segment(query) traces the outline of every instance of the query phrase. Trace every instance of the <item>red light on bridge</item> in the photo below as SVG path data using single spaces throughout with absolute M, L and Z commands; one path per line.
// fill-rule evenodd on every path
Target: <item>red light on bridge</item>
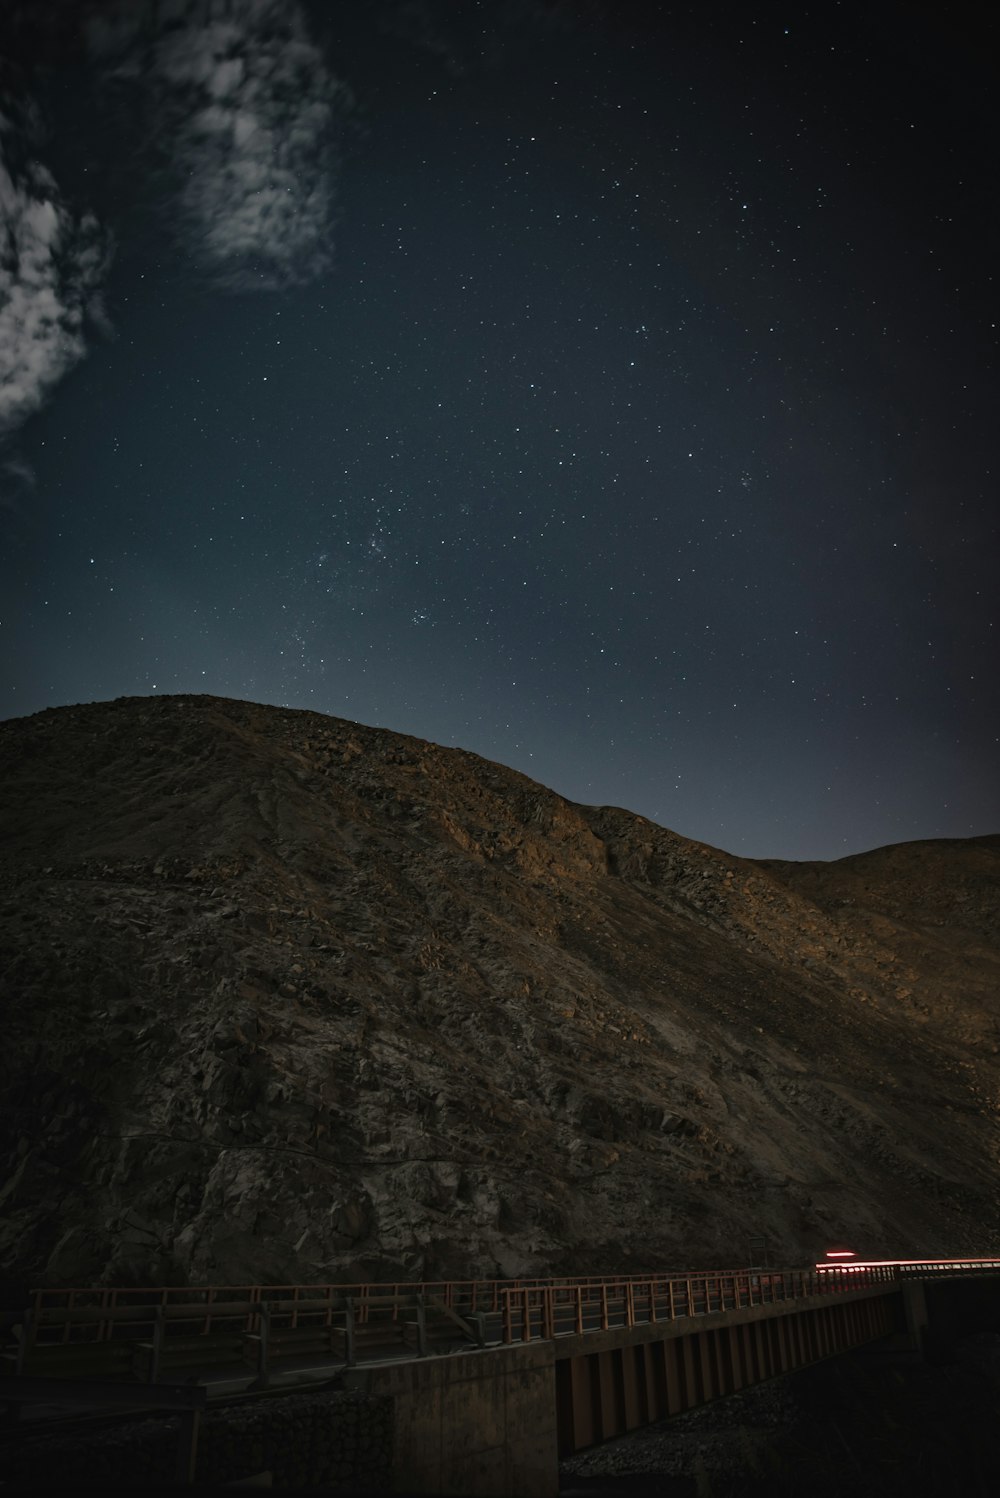
M 843 1246 L 838 1246 L 827 1250 L 823 1264 L 816 1267 L 852 1267 L 857 1257 L 855 1251 Z

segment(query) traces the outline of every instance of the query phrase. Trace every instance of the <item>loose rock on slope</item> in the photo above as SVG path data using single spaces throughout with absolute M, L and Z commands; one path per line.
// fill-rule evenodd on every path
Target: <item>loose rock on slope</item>
M 918 1254 L 994 1247 L 1000 1218 L 997 1114 L 1000 837 L 903 845 L 828 864 L 753 863 L 688 840 L 620 809 L 579 807 L 514 772 L 467 753 L 324 716 L 207 697 L 178 696 L 55 709 L 0 725 L 4 807 L 3 884 L 4 1114 L 0 1265 L 35 1282 L 286 1281 L 575 1272 L 741 1262 L 751 1235 L 766 1235 L 773 1257 L 802 1263 L 845 1234 L 861 1252 Z

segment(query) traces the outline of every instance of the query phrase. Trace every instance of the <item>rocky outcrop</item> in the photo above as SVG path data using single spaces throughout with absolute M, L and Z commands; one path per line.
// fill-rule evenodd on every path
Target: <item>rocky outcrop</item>
M 467 753 L 309 713 L 190 695 L 57 709 L 0 725 L 3 772 L 3 1184 L 0 1188 L 0 1259 L 7 1273 L 42 1281 L 280 1281 L 490 1275 L 743 1261 L 750 1236 L 766 1235 L 775 1257 L 801 1262 L 844 1235 L 870 1254 L 990 1250 L 1000 1225 L 997 1111 L 1000 838 L 904 845 L 828 864 L 753 863 L 690 841 L 620 809 L 577 807 L 521 775 Z

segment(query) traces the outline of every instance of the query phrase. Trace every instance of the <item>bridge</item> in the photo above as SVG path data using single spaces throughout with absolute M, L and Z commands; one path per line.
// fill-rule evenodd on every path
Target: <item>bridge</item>
M 309 1388 L 324 1380 L 392 1403 L 396 1481 L 410 1492 L 478 1494 L 483 1498 L 554 1498 L 559 1458 L 758 1382 L 894 1334 L 919 1350 L 932 1330 L 934 1282 L 993 1282 L 1000 1293 L 1000 1258 L 829 1263 L 809 1269 L 747 1269 L 544 1279 L 389 1284 L 38 1289 L 21 1312 L 8 1313 L 7 1370 L 0 1387 L 9 1408 L 146 1411 L 165 1408 L 181 1412 L 176 1474 L 187 1483 L 197 1476 L 199 1418 L 210 1405 Z

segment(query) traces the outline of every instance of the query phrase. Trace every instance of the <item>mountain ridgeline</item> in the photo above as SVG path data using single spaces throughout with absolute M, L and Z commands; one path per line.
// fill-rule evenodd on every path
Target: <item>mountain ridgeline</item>
M 766 1237 L 772 1262 L 807 1263 L 838 1238 L 866 1255 L 995 1251 L 1000 1231 L 1000 837 L 904 844 L 828 863 L 751 862 L 689 840 L 619 808 L 577 806 L 517 773 L 468 753 L 329 717 L 205 696 L 170 696 L 55 709 L 0 725 L 3 797 L 1 1269 L 33 1283 L 236 1283 L 527 1275 L 744 1263 L 752 1237 Z

